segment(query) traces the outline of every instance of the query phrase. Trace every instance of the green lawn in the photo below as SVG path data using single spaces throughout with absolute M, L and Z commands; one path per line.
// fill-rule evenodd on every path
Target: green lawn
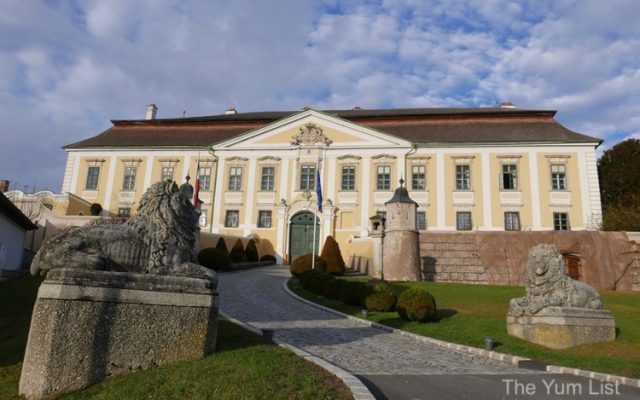
M 369 320 L 418 334 L 461 344 L 484 347 L 484 336 L 493 336 L 497 343 L 496 351 L 527 357 L 544 362 L 631 377 L 640 378 L 640 293 L 622 292 L 601 292 L 606 309 L 611 311 L 616 321 L 618 335 L 616 340 L 612 342 L 585 345 L 565 350 L 553 350 L 518 339 L 507 334 L 506 329 L 506 315 L 511 298 L 524 296 L 524 287 L 516 287 L 423 282 L 391 282 L 395 292 L 399 293 L 411 287 L 425 288 L 435 297 L 438 308 L 439 322 L 422 324 L 404 321 L 394 312 L 369 312 Z M 347 306 L 336 300 L 322 299 L 321 304 L 351 315 L 361 316 L 361 307 Z M 317 295 L 303 290 L 295 278 L 288 283 L 290 288 L 303 297 L 319 303 Z
M 261 338 L 223 319 L 219 319 L 218 347 L 215 354 L 199 360 L 183 362 L 108 379 L 102 383 L 82 391 L 69 394 L 62 399 L 267 399 L 352 399 L 351 393 L 341 380 L 281 347 L 262 343 Z M 0 399 L 10 399 L 19 398 L 17 394 L 21 365 L 27 338 L 31 313 L 40 279 L 26 277 L 18 280 L 0 283 Z

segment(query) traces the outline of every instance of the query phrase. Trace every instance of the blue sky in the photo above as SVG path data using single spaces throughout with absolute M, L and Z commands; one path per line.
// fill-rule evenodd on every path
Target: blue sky
M 220 114 L 232 106 L 241 112 L 264 110 L 295 110 L 307 106 L 318 108 L 468 107 L 491 106 L 509 100 L 521 108 L 558 109 L 557 119 L 572 130 L 605 139 L 604 149 L 626 138 L 640 136 L 640 2 L 634 0 L 588 1 L 518 1 L 484 0 L 438 1 L 419 0 L 341 1 L 274 0 L 196 1 L 147 0 L 61 1 L 0 0 L 0 179 L 8 179 L 21 187 L 60 191 L 66 156 L 61 146 L 98 134 L 110 126 L 110 119 L 143 119 L 147 103 L 158 104 L 158 118 Z

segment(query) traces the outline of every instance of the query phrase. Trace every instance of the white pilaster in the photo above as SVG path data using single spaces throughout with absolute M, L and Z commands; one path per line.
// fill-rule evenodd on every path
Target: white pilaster
M 75 159 L 76 157 L 74 153 L 67 152 L 67 160 L 65 168 L 65 173 L 61 190 L 61 193 L 66 193 L 71 191 L 71 184 L 74 172 Z
M 286 245 L 285 230 L 286 226 L 287 210 L 287 205 L 281 205 L 276 207 L 277 219 L 277 228 L 276 251 L 276 258 L 278 264 L 282 264 L 284 251 Z
M 538 162 L 537 152 L 533 151 L 529 151 L 529 163 L 530 177 L 531 197 L 531 201 L 533 230 L 542 230 L 541 220 L 540 187 L 539 183 Z
M 214 201 L 212 205 L 213 209 L 213 216 L 211 230 L 212 233 L 218 233 L 220 229 L 221 224 L 220 222 L 223 205 L 222 194 L 225 189 L 223 183 L 224 181 L 225 161 L 223 157 L 219 157 L 218 162 L 215 185 Z
M 182 176 L 180 177 L 176 180 L 178 184 L 184 183 L 186 180 L 186 176 L 189 175 L 189 171 L 191 164 L 191 156 L 189 155 L 185 155 L 184 158 L 184 163 L 182 171 Z M 190 181 L 192 185 L 195 183 L 196 177 L 190 177 L 191 179 Z M 197 170 L 196 173 L 197 175 Z
M 251 230 L 255 223 L 253 212 L 255 199 L 256 190 L 255 186 L 256 180 L 256 159 L 252 157 L 249 161 L 248 174 L 248 179 L 246 191 L 245 210 L 244 228 L 243 232 L 244 236 L 250 235 Z
M 110 157 L 109 168 L 107 179 L 107 183 L 104 203 L 103 210 L 111 211 L 111 200 L 113 189 L 113 184 L 115 177 L 115 171 L 116 167 L 117 157 L 114 156 Z
M 596 148 L 592 148 L 585 150 L 586 164 L 587 179 L 590 207 L 590 211 L 589 220 L 585 221 L 586 227 L 588 229 L 598 229 L 602 222 L 602 208 L 601 201 L 599 180 L 597 166 Z
M 281 168 L 279 172 L 279 176 L 278 177 L 280 185 L 279 190 L 280 197 L 288 201 L 290 195 L 288 190 L 289 186 L 289 170 L 290 158 L 283 158 L 281 164 Z M 278 201 L 280 199 L 275 199 Z
M 336 167 L 337 161 L 335 157 L 331 157 L 328 161 L 328 181 L 326 189 L 323 185 L 323 191 L 324 189 L 326 194 L 324 199 L 331 199 L 335 205 L 336 197 L 335 189 L 336 185 L 336 180 L 338 179 L 337 174 Z
M 150 187 L 152 182 L 151 182 L 154 163 L 155 158 L 153 154 L 149 154 L 146 159 L 146 167 L 143 185 L 143 188 L 145 192 Z
M 492 221 L 492 195 L 490 164 L 490 156 L 487 152 L 482 152 L 481 157 L 481 172 L 482 180 L 483 202 L 483 223 L 484 225 L 482 229 L 491 230 L 493 224 Z
M 81 160 L 81 156 L 79 154 L 75 156 L 75 158 L 73 166 L 73 172 L 71 180 L 70 192 L 74 193 L 77 187 L 78 178 L 80 167 Z
M 370 197 L 372 193 L 371 182 L 371 159 L 368 155 L 362 157 L 362 170 L 361 187 L 359 192 L 360 196 L 361 210 L 361 214 L 360 229 L 364 229 L 368 228 L 369 218 L 372 213 L 370 209 Z
M 436 177 L 437 199 L 437 230 L 445 230 L 445 208 L 446 204 L 445 181 L 445 170 L 444 153 L 440 151 L 436 153 Z

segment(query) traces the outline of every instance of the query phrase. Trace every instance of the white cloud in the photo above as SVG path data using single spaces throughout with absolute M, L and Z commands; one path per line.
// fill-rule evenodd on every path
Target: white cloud
M 324 1 L 281 0 L 277 2 L 233 1 L 186 2 L 180 1 L 38 2 L 0 2 L 0 119 L 4 123 L 2 136 L 11 136 L 11 145 L 0 148 L 0 169 L 6 177 L 28 182 L 38 174 L 55 190 L 61 181 L 65 155 L 58 147 L 98 133 L 109 126 L 108 119 L 143 118 L 145 104 L 158 103 L 160 117 L 216 114 L 234 106 L 241 111 L 295 109 L 305 106 L 334 108 L 369 107 L 493 106 L 499 101 L 512 101 L 523 108 L 558 108 L 558 118 L 570 129 L 613 141 L 640 130 L 640 25 L 634 22 L 640 11 L 640 3 L 633 1 L 551 1 L 470 0 L 450 2 L 432 0 Z M 14 154 L 32 153 L 36 162 L 19 165 Z

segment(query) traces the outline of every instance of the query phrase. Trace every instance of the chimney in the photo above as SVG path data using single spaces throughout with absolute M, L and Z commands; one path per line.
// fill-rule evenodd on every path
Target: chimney
M 236 114 L 238 113 L 236 109 L 234 108 L 230 108 L 225 111 L 226 116 L 227 115 Z
M 517 108 L 516 105 L 511 102 L 502 102 L 499 104 L 499 108 L 511 109 L 515 109 Z
M 9 190 L 10 182 L 9 180 L 0 180 L 0 193 L 3 193 L 8 191 Z
M 152 120 L 156 119 L 157 108 L 155 104 L 149 104 L 146 108 L 146 115 L 145 119 L 148 120 Z

